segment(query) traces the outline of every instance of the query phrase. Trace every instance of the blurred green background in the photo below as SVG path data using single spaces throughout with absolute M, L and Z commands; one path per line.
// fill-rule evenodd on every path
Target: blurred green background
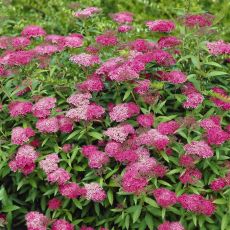
M 166 0 L 82 0 L 78 1 L 64 0 L 0 0 L 0 18 L 1 22 L 0 35 L 17 35 L 25 25 L 32 24 L 37 24 L 42 26 L 46 29 L 48 33 L 54 33 L 65 34 L 73 32 L 76 32 L 76 20 L 72 17 L 72 13 L 77 10 L 89 6 L 97 6 L 103 8 L 103 12 L 105 15 L 112 12 L 123 11 L 130 11 L 134 13 L 136 22 L 142 22 L 149 20 L 160 18 L 168 18 L 175 19 L 185 13 L 199 13 L 206 12 L 214 14 L 216 17 L 216 23 L 220 24 L 218 32 L 218 37 L 222 37 L 226 41 L 230 40 L 230 0 L 172 0 L 174 1 Z M 103 23 L 106 23 L 106 17 Z

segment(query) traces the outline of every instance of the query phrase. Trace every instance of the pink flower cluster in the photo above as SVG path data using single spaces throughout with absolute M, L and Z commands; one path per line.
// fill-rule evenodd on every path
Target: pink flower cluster
M 168 122 L 164 122 L 160 123 L 157 127 L 158 132 L 159 132 L 164 135 L 174 134 L 179 128 L 181 126 L 175 121 L 170 121 Z
M 150 21 L 146 22 L 146 24 L 149 29 L 150 30 L 155 32 L 159 32 L 168 33 L 175 29 L 175 25 L 174 22 L 173 22 L 169 20 L 157 20 L 153 21 Z
M 218 87 L 214 87 L 213 89 L 212 87 L 212 91 L 217 94 L 217 96 L 213 96 L 211 99 L 216 106 L 223 110 L 230 110 L 230 97 L 223 89 Z M 219 96 L 221 97 L 218 97 Z
M 213 20 L 215 17 L 213 15 L 209 14 L 197 14 L 191 15 L 193 14 L 189 14 L 184 16 L 184 24 L 188 27 L 208 27 L 212 25 Z
M 220 41 L 209 42 L 207 43 L 207 47 L 209 51 L 209 53 L 213 55 L 217 55 L 230 54 L 230 43 L 227 43 L 222 40 L 218 40 Z
M 34 136 L 35 135 L 34 131 L 30 128 L 15 127 L 14 129 L 13 127 L 11 138 L 11 142 L 14 144 L 19 145 L 23 145 L 24 143 L 29 141 L 29 138 Z
M 101 35 L 98 35 L 96 38 L 96 43 L 100 44 L 98 45 L 107 46 L 114 46 L 118 43 L 118 39 L 117 38 L 114 34 L 110 32 L 107 32 Z
M 96 64 L 99 64 L 100 62 L 100 60 L 98 56 L 96 55 L 94 55 L 83 53 L 80 54 L 71 56 L 70 58 L 70 62 L 71 61 L 81 66 L 87 67 L 92 66 Z
M 91 17 L 96 14 L 101 12 L 101 9 L 96 7 L 89 7 L 87 8 L 86 8 L 82 10 L 80 10 L 74 13 L 74 16 L 78 18 L 83 19 Z
M 32 146 L 28 145 L 22 145 L 17 151 L 15 155 L 14 159 L 9 162 L 9 167 L 10 167 L 12 171 L 16 172 L 17 170 L 21 171 L 24 175 L 28 175 L 28 174 L 32 173 L 35 168 L 35 162 L 39 155 Z
M 66 116 L 67 117 L 77 122 L 82 121 L 80 120 L 90 121 L 101 118 L 105 112 L 104 108 L 101 106 L 94 103 L 90 103 L 89 99 L 91 98 L 91 94 L 89 93 L 78 93 L 70 96 L 67 100 L 67 102 L 75 106 L 75 107 L 67 111 Z
M 159 225 L 157 229 L 158 230 L 185 230 L 185 229 L 180 222 L 173 222 L 165 221 L 165 222 Z
M 202 158 L 208 158 L 213 156 L 213 151 L 209 145 L 204 141 L 193 141 L 189 144 L 186 144 L 184 147 L 185 152 L 186 150 L 186 154 L 189 154 L 196 155 Z
M 103 165 L 107 164 L 109 160 L 108 156 L 103 152 L 99 151 L 97 146 L 89 145 L 91 146 L 83 146 L 82 148 L 82 152 L 84 156 L 88 158 L 88 163 L 90 168 L 99 168 L 103 167 Z
M 129 23 L 131 23 L 133 20 L 133 14 L 129 12 L 120 12 L 112 14 L 111 15 L 112 20 L 120 24 Z
M 126 120 L 131 117 L 139 114 L 140 113 L 140 109 L 139 106 L 132 102 L 128 102 L 130 103 L 125 103 L 116 105 L 111 107 L 109 114 L 110 118 L 112 121 L 121 122 Z
M 211 216 L 215 211 L 215 206 L 211 201 L 204 198 L 203 196 L 195 194 L 184 194 L 180 196 L 179 196 L 177 200 L 181 204 L 183 208 L 189 211 L 208 216 Z
M 27 38 L 36 37 L 45 36 L 46 34 L 45 30 L 43 28 L 36 25 L 30 25 L 28 26 L 27 26 L 22 30 L 21 35 L 24 37 L 29 37 Z
M 177 202 L 177 198 L 174 192 L 171 191 L 167 189 L 163 188 L 158 188 L 153 191 L 153 194 L 155 198 L 157 203 L 162 207 L 166 208 L 173 205 Z
M 225 142 L 229 140 L 230 140 L 230 134 L 222 129 L 222 126 L 221 128 L 219 117 L 215 116 L 212 116 L 212 117 L 205 119 L 200 122 L 200 126 L 205 129 L 206 133 L 205 134 L 206 139 L 207 137 L 207 142 L 210 144 L 218 145 L 222 145 Z
M 196 108 L 203 102 L 204 98 L 197 90 L 192 83 L 188 83 L 184 85 L 182 89 L 182 93 L 187 97 L 186 101 L 183 103 L 183 107 L 186 108 Z
M 146 128 L 151 128 L 149 127 L 153 126 L 154 122 L 154 118 L 153 114 L 149 113 L 151 114 L 142 114 L 137 117 L 137 120 L 138 124 Z
M 168 36 L 166 37 L 162 37 L 157 41 L 159 42 L 157 42 L 160 49 L 168 48 L 172 48 L 177 46 L 181 44 L 182 42 L 179 38 L 172 36 Z

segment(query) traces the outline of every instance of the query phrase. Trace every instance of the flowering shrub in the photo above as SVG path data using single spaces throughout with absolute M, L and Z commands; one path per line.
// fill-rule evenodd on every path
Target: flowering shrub
M 101 8 L 92 6 L 72 12 L 72 17 L 77 23 L 79 30 L 70 34 L 51 34 L 39 25 L 28 25 L 22 29 L 20 34 L 0 37 L 0 80 L 1 86 L 0 117 L 1 121 L 0 154 L 0 177 L 2 182 L 0 186 L 0 225 L 12 229 L 44 230 L 135 229 L 181 230 L 186 229 L 219 229 L 224 230 L 229 228 L 229 198 L 230 172 L 229 151 L 230 129 L 229 121 L 230 99 L 228 84 L 230 44 L 219 37 L 215 39 L 215 16 L 208 14 L 187 14 L 174 20 L 150 18 L 142 23 L 135 23 L 135 14 L 127 11 L 118 12 L 106 15 Z M 99 28 L 103 20 L 109 25 L 104 28 Z

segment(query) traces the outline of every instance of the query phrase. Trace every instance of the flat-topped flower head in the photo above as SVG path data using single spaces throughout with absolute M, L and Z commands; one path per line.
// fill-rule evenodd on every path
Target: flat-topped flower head
M 26 114 L 31 113 L 33 105 L 31 102 L 25 101 L 12 101 L 8 106 L 11 118 L 12 117 L 25 116 Z
M 50 154 L 45 157 L 45 159 L 40 161 L 39 164 L 40 168 L 47 174 L 48 174 L 58 169 L 58 163 L 60 159 L 59 158 L 57 154 L 55 153 L 51 154 Z
M 47 227 L 49 220 L 47 217 L 40 213 L 36 211 L 30 211 L 32 212 L 28 212 L 25 217 L 26 223 L 26 225 L 29 230 L 33 230 L 37 229 L 42 230 L 46 230 L 47 228 Z
M 97 36 L 96 39 L 96 43 L 100 44 L 98 45 L 107 46 L 114 46 L 118 43 L 118 39 L 117 38 L 113 33 L 109 31 L 110 32 L 107 32 L 103 34 Z
M 204 141 L 193 141 L 189 144 L 186 144 L 184 147 L 185 152 L 186 150 L 186 154 L 189 154 L 196 155 L 202 158 L 208 158 L 213 156 L 213 151 L 209 145 Z
M 93 55 L 85 53 L 82 53 L 78 55 L 74 55 L 70 57 L 70 61 L 72 61 L 72 62 L 81 66 L 87 67 L 92 66 L 96 64 L 99 64 L 100 63 L 100 59 L 99 56 L 95 55 Z
M 36 25 L 30 25 L 28 26 L 27 26 L 22 30 L 21 35 L 25 37 L 38 37 L 46 35 L 46 34 L 45 30 L 41 27 Z
M 165 221 L 165 222 L 159 225 L 157 229 L 158 230 L 185 230 L 185 228 L 183 226 L 180 222 L 173 222 Z
M 99 202 L 103 201 L 106 197 L 106 194 L 102 187 L 97 183 L 93 182 L 92 183 L 86 184 L 85 185 L 86 192 L 85 196 L 87 200 L 91 200 L 95 202 Z
M 11 43 L 13 48 L 18 49 L 22 49 L 30 45 L 31 42 L 30 42 L 29 38 L 25 37 L 13 37 Z
M 57 219 L 59 220 L 55 220 L 52 225 L 51 228 L 51 230 L 74 230 L 74 225 L 71 224 L 67 221 L 63 219 Z
M 57 117 L 51 117 L 49 118 L 39 119 L 36 124 L 36 128 L 42 133 L 54 133 L 58 132 L 59 128 L 59 123 Z
M 75 199 L 85 194 L 85 189 L 80 187 L 79 185 L 74 182 L 70 182 L 70 183 L 63 184 L 59 186 L 59 191 L 61 195 L 70 199 Z
M 154 21 L 150 21 L 146 22 L 146 24 L 149 29 L 150 30 L 155 32 L 159 32 L 168 33 L 175 29 L 175 25 L 173 21 L 167 20 L 156 20 Z
M 159 205 L 166 208 L 173 205 L 177 202 L 177 199 L 175 193 L 167 189 L 163 188 L 158 188 L 160 189 L 155 189 L 153 192 L 153 194 L 156 200 Z
M 35 135 L 35 133 L 32 128 L 25 128 L 19 127 L 15 127 L 14 129 L 13 127 L 11 138 L 11 142 L 14 144 L 20 145 L 24 144 L 24 143 L 29 141 L 29 138 Z
M 182 42 L 179 38 L 172 36 L 168 36 L 166 37 L 162 37 L 158 40 L 157 45 L 158 43 L 159 48 L 163 49 L 164 48 L 172 48 L 177 46 L 181 44 Z
M 207 43 L 207 47 L 210 54 L 218 56 L 216 55 L 219 55 L 230 54 L 230 43 L 225 42 L 222 40 L 218 40 L 220 41 L 209 42 Z
M 111 16 L 112 20 L 120 24 L 131 23 L 133 20 L 133 14 L 130 12 L 119 12 L 117 13 L 111 14 Z
M 66 170 L 62 168 L 59 168 L 54 171 L 53 171 L 47 175 L 47 179 L 51 184 L 56 183 L 59 185 L 61 185 L 65 183 L 70 180 L 71 176 L 70 175 Z
M 82 10 L 80 10 L 74 13 L 74 16 L 78 18 L 83 19 L 91 17 L 96 14 L 101 12 L 101 9 L 96 7 L 89 7 L 87 8 L 86 8 Z
M 192 27 L 190 28 L 197 27 L 207 27 L 211 26 L 215 17 L 215 16 L 205 13 L 207 14 L 189 14 L 184 16 L 184 24 L 188 27 Z

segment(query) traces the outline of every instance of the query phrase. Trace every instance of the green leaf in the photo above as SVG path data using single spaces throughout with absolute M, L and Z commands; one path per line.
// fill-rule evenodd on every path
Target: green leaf
M 227 228 L 229 220 L 229 214 L 227 214 L 223 216 L 221 223 L 221 230 L 227 230 Z
M 205 76 L 210 77 L 219 76 L 223 75 L 227 75 L 228 73 L 221 71 L 213 71 L 211 72 L 210 72 Z
M 154 225 L 153 222 L 153 217 L 149 214 L 147 213 L 145 216 L 145 221 L 147 225 L 150 230 L 153 230 Z
M 123 101 L 124 101 L 128 98 L 131 93 L 132 89 L 131 88 L 127 89 L 127 91 L 125 93 L 124 98 L 123 96 Z
M 150 205 L 157 208 L 159 207 L 155 201 L 155 200 L 152 199 L 148 197 L 146 197 L 144 198 L 144 202 L 145 202 Z
M 90 132 L 88 133 L 90 136 L 96 138 L 94 139 L 102 140 L 103 138 L 102 139 L 103 135 L 102 134 L 94 131 L 95 132 Z
M 113 193 L 111 189 L 109 189 L 108 194 L 107 193 L 109 202 L 112 206 L 113 202 Z
M 135 211 L 132 216 L 133 218 L 133 223 L 135 223 L 138 219 L 140 216 L 142 210 L 142 206 L 141 205 L 137 205 L 136 207 L 135 205 Z
M 4 207 L 3 207 L 1 211 L 4 212 L 11 212 L 20 208 L 19 206 L 13 205 L 8 205 Z

